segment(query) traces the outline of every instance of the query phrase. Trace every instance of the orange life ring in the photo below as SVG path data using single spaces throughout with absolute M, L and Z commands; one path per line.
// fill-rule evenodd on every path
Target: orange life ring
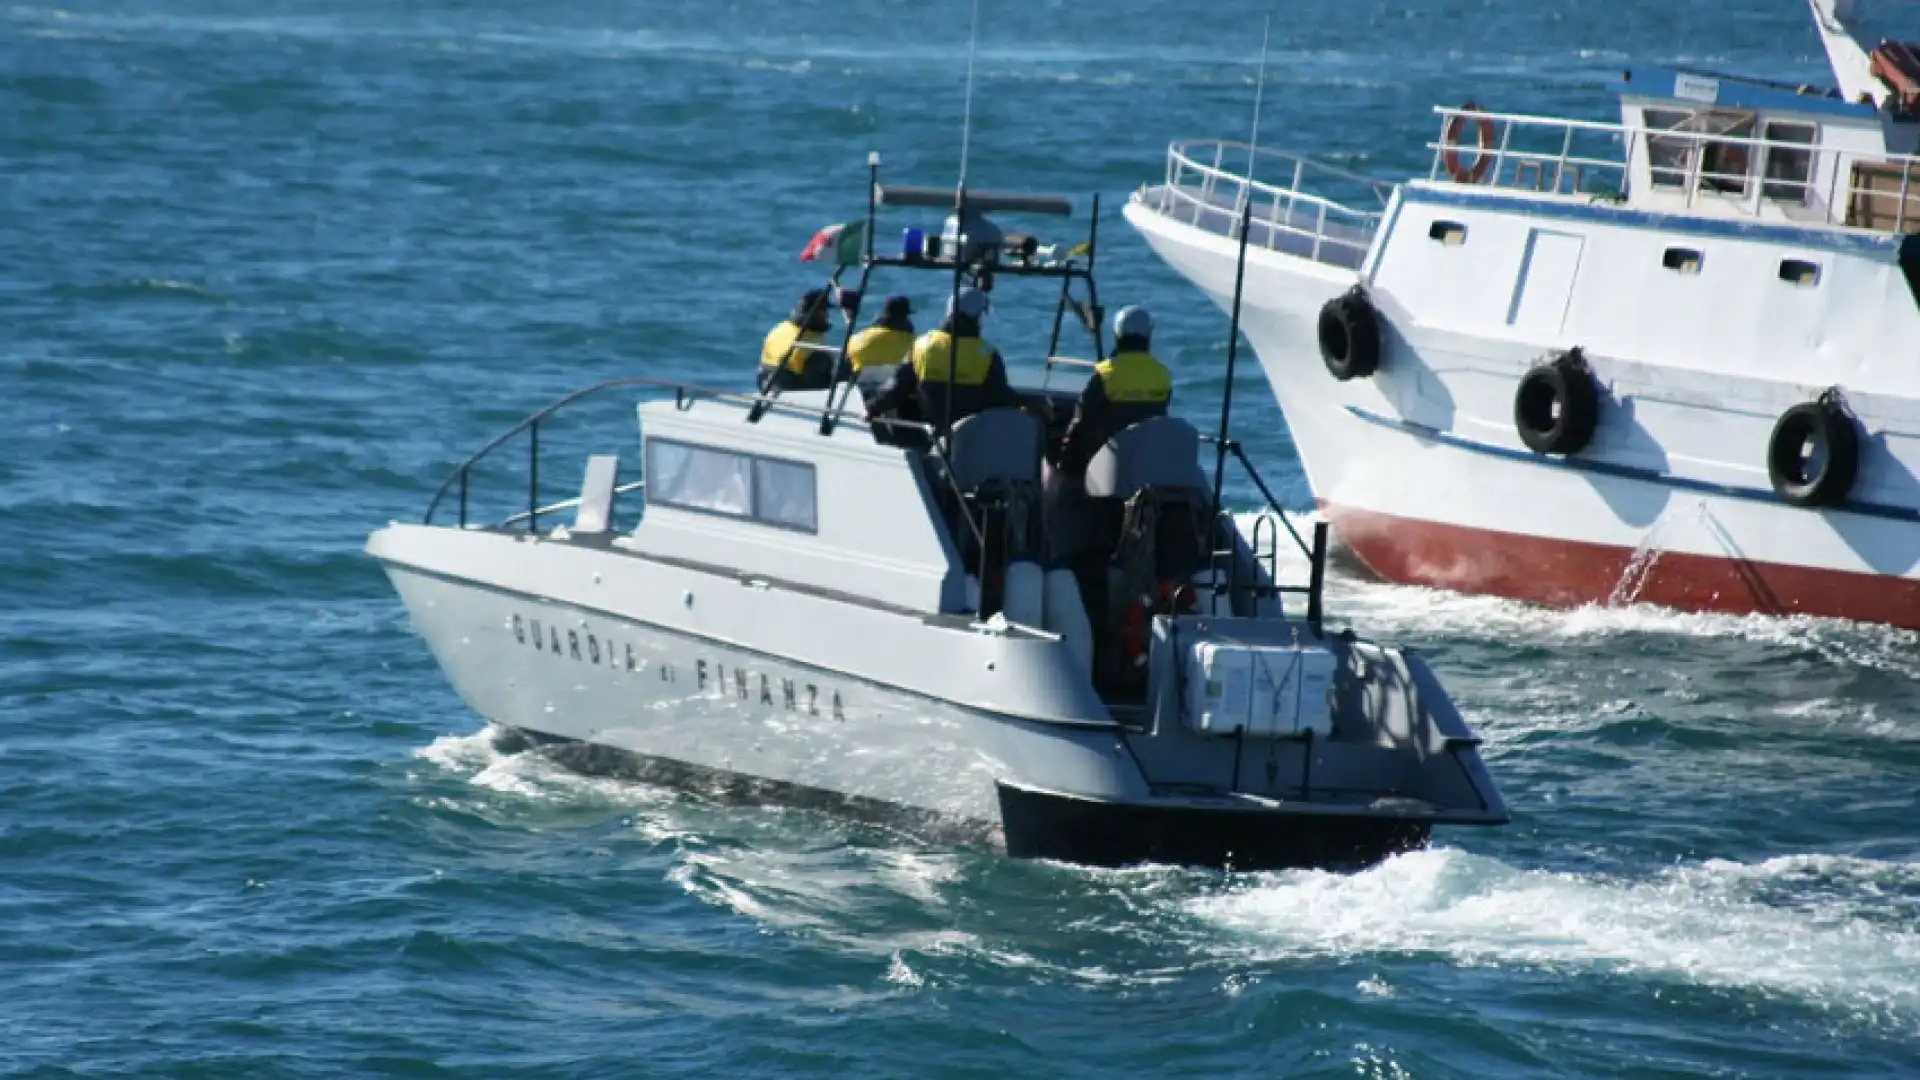
M 1443 133 L 1443 160 L 1447 171 L 1454 180 L 1461 183 L 1478 183 L 1491 165 L 1495 135 L 1493 121 L 1482 113 L 1475 121 L 1476 136 L 1474 164 L 1469 168 L 1461 163 L 1459 151 L 1468 121 L 1467 113 L 1481 113 L 1480 106 L 1468 100 L 1450 117 Z
M 1139 669 L 1146 665 L 1149 651 L 1148 628 L 1155 614 L 1196 614 L 1199 609 L 1196 595 L 1190 583 L 1174 580 L 1159 582 L 1152 592 L 1140 594 L 1128 607 L 1123 615 L 1120 642 L 1124 658 L 1129 669 Z

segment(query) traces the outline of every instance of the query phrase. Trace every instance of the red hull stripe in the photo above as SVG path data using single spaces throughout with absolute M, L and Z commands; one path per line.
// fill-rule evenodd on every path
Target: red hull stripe
M 1635 564 L 1633 550 L 1623 547 L 1544 538 L 1428 522 L 1333 505 L 1321 506 L 1343 542 L 1371 571 L 1391 581 L 1508 598 L 1561 607 L 1631 601 L 1690 611 L 1831 617 L 1920 629 L 1920 579 L 1681 553 L 1663 553 Z

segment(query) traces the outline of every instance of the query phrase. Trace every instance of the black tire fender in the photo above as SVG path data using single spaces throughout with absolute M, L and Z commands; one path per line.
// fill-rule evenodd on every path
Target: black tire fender
M 1514 419 L 1516 430 L 1523 442 L 1535 453 L 1565 455 L 1575 454 L 1590 445 L 1599 421 L 1600 391 L 1581 349 L 1576 347 L 1544 364 L 1533 367 L 1521 379 L 1514 395 Z
M 1857 479 L 1860 451 L 1858 425 L 1831 390 L 1815 400 L 1791 406 L 1778 418 L 1769 439 L 1767 455 L 1768 472 L 1774 490 L 1786 501 L 1800 507 L 1830 507 L 1844 502 Z M 1817 467 L 1808 469 L 1811 461 L 1818 461 Z
M 1321 355 L 1330 374 L 1339 381 L 1370 377 L 1377 369 L 1381 350 L 1381 338 L 1378 314 L 1364 293 L 1358 287 L 1328 301 L 1321 309 L 1318 321 L 1318 339 Z

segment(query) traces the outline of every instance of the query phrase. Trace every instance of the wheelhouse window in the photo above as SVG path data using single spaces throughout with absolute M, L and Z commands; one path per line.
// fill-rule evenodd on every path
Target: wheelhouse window
M 1765 138 L 1769 143 L 1790 145 L 1771 145 L 1766 148 L 1762 193 L 1765 198 L 1804 206 L 1811 201 L 1814 150 L 1810 149 L 1817 143 L 1818 127 L 1812 124 L 1783 121 L 1769 121 L 1765 126 Z
M 1808 260 L 1788 259 L 1780 261 L 1779 274 L 1780 280 L 1799 286 L 1810 287 L 1818 284 L 1820 273 L 1819 265 Z
M 1696 249 L 1670 247 L 1664 251 L 1662 263 L 1664 268 L 1683 274 L 1694 275 L 1699 273 L 1703 261 L 1701 252 Z
M 1700 189 L 1746 194 L 1752 159 L 1752 146 L 1731 140 L 1753 138 L 1756 117 L 1744 113 L 1648 108 L 1644 113 L 1652 184 L 1657 187 L 1681 188 L 1687 184 L 1690 171 L 1695 173 Z
M 649 437 L 646 442 L 647 500 L 654 504 L 704 512 L 807 532 L 817 531 L 816 470 L 808 464 Z

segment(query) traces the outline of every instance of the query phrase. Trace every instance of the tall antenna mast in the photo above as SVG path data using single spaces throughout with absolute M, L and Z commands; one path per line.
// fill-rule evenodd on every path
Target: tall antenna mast
M 1247 176 L 1250 182 L 1253 179 L 1265 74 L 1268 57 L 1268 47 L 1271 17 L 1270 12 L 1263 21 L 1262 46 L 1256 84 L 1256 95 L 1254 104 L 1252 126 L 1248 147 L 1248 157 Z
M 964 187 L 967 173 L 970 131 L 971 103 L 973 88 L 979 9 L 979 0 L 973 0 L 968 55 L 959 179 L 959 186 Z

